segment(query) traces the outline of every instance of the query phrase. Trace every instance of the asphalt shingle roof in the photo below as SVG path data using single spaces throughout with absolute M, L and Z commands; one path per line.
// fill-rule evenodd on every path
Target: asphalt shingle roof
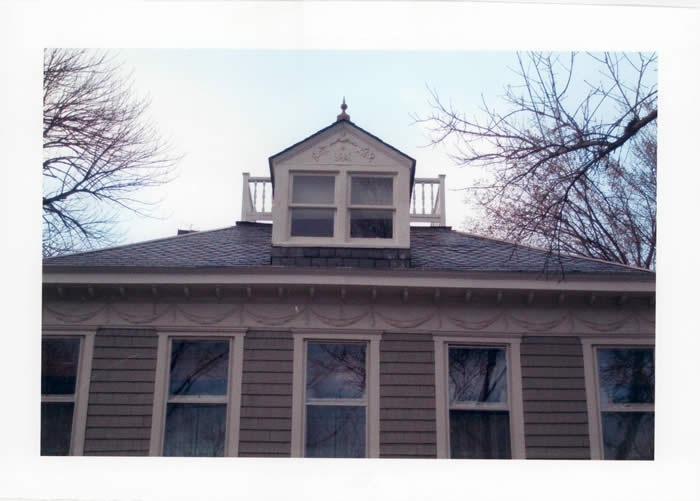
M 94 251 L 44 259 L 45 268 L 57 267 L 174 268 L 240 267 L 271 265 L 271 225 L 258 223 L 240 223 L 235 226 L 209 231 L 187 233 L 183 235 Z M 411 227 L 411 269 L 426 270 L 504 272 L 541 272 L 545 271 L 574 273 L 653 274 L 647 271 L 594 259 L 570 256 L 557 257 L 543 250 L 513 245 L 509 243 L 462 233 L 443 227 Z

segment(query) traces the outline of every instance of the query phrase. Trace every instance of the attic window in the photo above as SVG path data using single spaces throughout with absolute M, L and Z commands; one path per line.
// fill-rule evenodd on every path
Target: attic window
M 394 214 L 395 210 L 393 192 L 393 177 L 361 176 L 351 176 L 351 182 L 349 211 L 350 229 L 350 238 L 382 238 L 389 239 L 393 238 Z
M 292 194 L 290 207 L 291 227 L 291 236 L 314 237 L 333 237 L 334 220 L 336 211 L 335 202 L 335 175 L 305 175 L 297 174 L 292 176 Z

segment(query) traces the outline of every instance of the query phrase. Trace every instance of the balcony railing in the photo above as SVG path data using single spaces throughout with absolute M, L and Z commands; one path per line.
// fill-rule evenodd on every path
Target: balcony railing
M 415 178 L 413 191 L 410 203 L 410 223 L 428 223 L 434 226 L 445 226 L 445 176 L 440 174 L 438 178 Z M 272 221 L 272 185 L 270 177 L 251 177 L 249 173 L 243 173 L 242 207 L 241 220 L 250 222 L 261 221 Z

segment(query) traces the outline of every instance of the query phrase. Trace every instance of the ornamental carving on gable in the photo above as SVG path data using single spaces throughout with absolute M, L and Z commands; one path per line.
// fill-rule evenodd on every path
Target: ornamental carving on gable
M 312 154 L 312 159 L 318 162 L 322 159 L 328 159 L 334 162 L 343 163 L 348 163 L 354 160 L 353 156 L 363 159 L 370 163 L 375 158 L 375 154 L 373 150 L 358 143 L 343 133 L 340 137 L 332 141 L 326 145 L 320 146 L 315 149 Z

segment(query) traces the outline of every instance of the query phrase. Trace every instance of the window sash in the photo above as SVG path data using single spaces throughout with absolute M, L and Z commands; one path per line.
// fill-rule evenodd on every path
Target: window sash
M 589 439 L 591 450 L 591 459 L 604 459 L 603 413 L 608 412 L 633 413 L 654 412 L 655 403 L 619 404 L 603 404 L 600 393 L 598 349 L 650 349 L 655 351 L 654 339 L 642 339 L 612 338 L 590 337 L 592 338 L 582 338 L 586 392 L 588 396 L 587 403 L 588 416 L 595 416 L 595 418 L 589 418 Z
M 238 328 L 233 332 L 220 335 L 204 332 L 173 333 L 163 332 L 159 333 L 158 359 L 155 391 L 156 401 L 160 403 L 155 407 L 151 428 L 151 443 L 149 455 L 154 456 L 163 456 L 165 448 L 165 439 L 167 412 L 168 404 L 217 405 L 226 405 L 225 419 L 224 456 L 237 456 L 240 415 L 240 400 L 244 333 Z M 227 392 L 223 395 L 169 395 L 170 367 L 173 341 L 228 341 L 227 378 Z
M 510 404 L 509 406 L 511 388 L 510 387 L 510 373 L 508 348 L 504 346 L 494 345 L 477 345 L 458 343 L 448 343 L 445 348 L 446 363 L 445 366 L 445 379 L 446 383 L 448 407 L 448 418 L 451 410 L 460 410 L 490 412 L 507 412 L 510 419 Z M 450 348 L 465 348 L 477 350 L 500 349 L 505 352 L 506 372 L 506 400 L 502 402 L 455 401 L 451 401 L 449 397 L 449 375 L 450 369 L 449 352 Z M 452 439 L 449 425 L 447 428 L 447 438 L 448 450 L 452 451 Z M 507 438 L 512 439 L 512 425 L 509 432 L 511 435 Z M 511 459 L 512 457 L 512 445 L 511 447 Z
M 520 360 L 520 349 L 521 337 L 491 336 L 487 337 L 464 334 L 434 335 L 436 394 L 436 433 L 438 458 L 451 458 L 450 431 L 450 417 L 453 412 L 464 411 L 501 413 L 506 412 L 508 416 L 510 438 L 510 451 L 512 459 L 526 459 L 524 428 L 524 417 L 522 395 L 522 384 Z M 505 351 L 507 386 L 506 402 L 457 402 L 451 406 L 449 394 L 449 347 L 481 349 L 501 349 Z M 505 408 L 495 408 L 498 404 Z
M 61 327 L 50 327 L 44 327 L 42 334 L 42 339 L 77 339 L 79 343 L 75 386 L 73 394 L 41 394 L 41 403 L 73 403 L 73 413 L 71 426 L 69 455 L 83 455 L 87 407 L 87 402 L 92 366 L 92 361 L 95 331 L 91 329 L 80 328 L 67 330 Z
M 306 457 L 307 422 L 308 406 L 358 407 L 363 407 L 365 411 L 364 433 L 365 437 L 365 457 L 369 457 L 369 442 L 370 438 L 368 421 L 369 417 L 369 369 L 370 345 L 368 341 L 360 341 L 349 339 L 305 339 L 303 345 L 303 366 L 302 383 L 303 401 L 304 403 L 302 411 L 302 456 Z M 310 344 L 330 344 L 361 345 L 365 347 L 365 384 L 363 396 L 355 398 L 311 398 L 307 397 L 307 374 L 308 350 Z

